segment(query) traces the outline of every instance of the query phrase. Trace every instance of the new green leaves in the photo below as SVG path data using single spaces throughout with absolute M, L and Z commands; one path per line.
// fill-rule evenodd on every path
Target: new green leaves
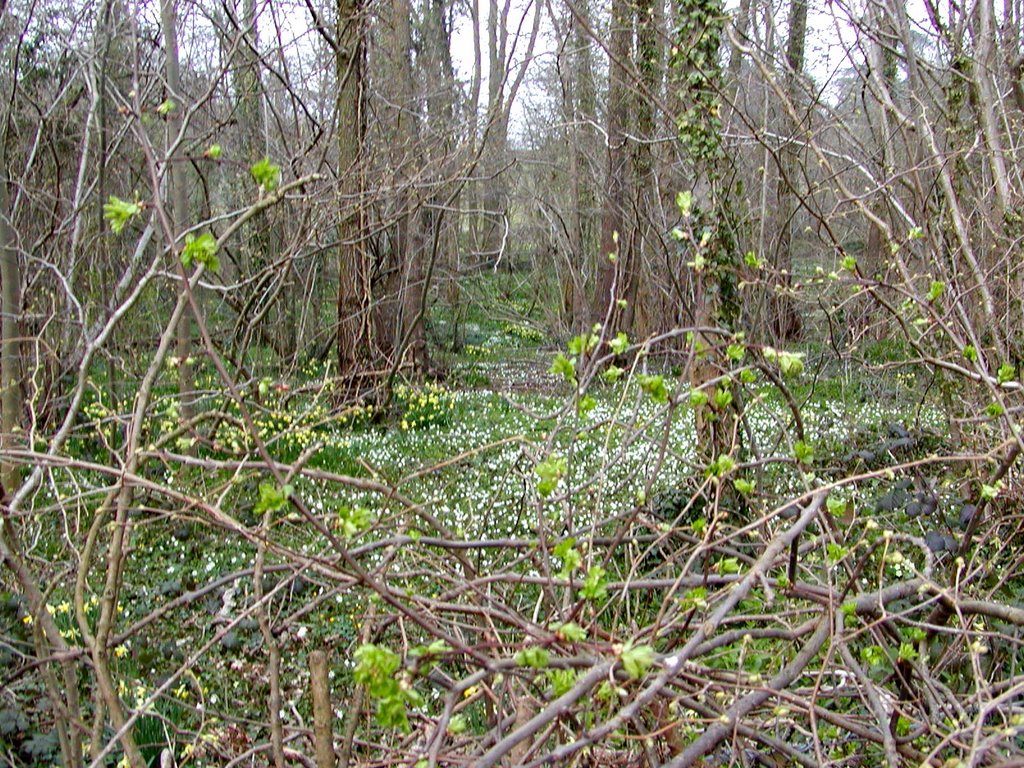
M 681 216 L 686 220 L 691 217 L 693 206 L 693 196 L 692 191 L 686 190 L 677 192 L 675 202 Z
M 574 622 L 560 623 L 552 625 L 551 629 L 556 633 L 560 640 L 567 642 L 582 642 L 586 639 L 587 633 L 584 629 Z
M 563 353 L 559 353 L 555 358 L 550 369 L 551 374 L 560 375 L 569 383 L 575 385 L 576 381 L 576 373 L 575 362 L 566 357 Z
M 609 384 L 613 384 L 620 380 L 622 376 L 625 372 L 623 368 L 613 365 L 611 365 L 601 374 L 602 380 Z
M 578 335 L 569 341 L 567 348 L 571 355 L 578 356 L 591 352 L 598 344 L 600 339 L 597 334 L 600 330 L 600 325 L 595 325 L 592 332 Z
M 603 568 L 597 565 L 589 567 L 582 586 L 579 592 L 580 597 L 589 600 L 603 600 L 608 595 L 607 586 L 607 571 Z
M 735 460 L 727 454 L 723 454 L 718 457 L 708 465 L 706 472 L 707 476 L 720 478 L 732 471 L 736 465 Z
M 335 526 L 346 540 L 369 527 L 375 518 L 368 508 L 358 506 L 352 507 L 345 505 L 338 509 L 338 515 L 335 521 Z
M 555 357 L 549 370 L 552 374 L 563 377 L 567 382 L 575 387 L 578 383 L 578 361 L 584 356 L 594 351 L 601 342 L 600 331 L 602 326 L 594 325 L 591 332 L 578 335 L 567 344 L 567 354 L 559 352 Z M 619 332 L 613 337 L 604 342 L 613 355 L 620 356 L 626 354 L 631 346 L 627 333 Z M 613 384 L 619 381 L 625 373 L 625 369 L 610 363 L 600 375 L 604 383 Z M 579 394 L 577 409 L 580 415 L 585 415 L 595 408 L 598 402 L 591 396 Z M 654 377 L 646 377 L 653 384 Z M 664 394 L 667 402 L 667 390 Z
M 784 376 L 795 376 L 800 374 L 803 370 L 804 365 L 803 361 L 804 353 L 789 352 L 781 350 L 777 350 L 771 347 L 764 347 L 763 354 L 765 360 L 777 363 L 780 370 Z
M 399 681 L 397 674 L 401 666 L 401 658 L 388 648 L 372 644 L 364 644 L 355 650 L 356 666 L 352 674 L 357 683 L 365 685 L 370 696 L 377 701 L 376 717 L 378 724 L 384 727 L 397 728 L 406 734 L 410 730 L 406 705 L 421 706 L 423 702 L 422 696 L 412 688 L 411 682 L 406 675 Z
M 376 698 L 385 696 L 392 691 L 395 684 L 394 673 L 399 669 L 401 662 L 399 656 L 388 648 L 371 644 L 364 644 L 355 651 L 356 666 L 354 672 L 356 682 L 365 685 L 369 694 Z
M 215 272 L 219 270 L 219 258 L 217 257 L 218 245 L 216 240 L 211 233 L 206 232 L 198 236 L 190 234 L 186 235 L 185 246 L 182 251 L 181 258 L 182 263 L 187 269 L 194 263 L 201 264 L 209 271 Z
M 669 397 L 668 389 L 663 376 L 659 375 L 655 375 L 637 374 L 636 379 L 642 390 L 651 397 L 654 402 L 660 404 L 664 404 L 668 403 Z
M 635 679 L 642 677 L 653 664 L 656 659 L 656 653 L 650 645 L 634 645 L 630 642 L 623 647 L 620 657 L 623 667 L 630 678 Z
M 103 208 L 104 219 L 109 222 L 112 231 L 116 234 L 120 234 L 128 222 L 142 211 L 144 205 L 138 201 L 132 202 L 120 199 L 112 194 Z
M 814 459 L 814 450 L 812 445 L 801 440 L 797 440 L 793 445 L 793 452 L 794 456 L 800 464 L 810 465 Z
M 206 232 L 198 236 L 191 234 L 186 235 L 185 244 L 180 257 L 183 265 L 187 268 L 194 263 L 202 264 L 207 270 L 215 272 L 219 270 L 218 243 L 211 233 Z M 104 219 L 108 222 L 113 233 L 120 234 L 128 223 L 144 209 L 145 204 L 137 200 L 133 202 L 111 195 L 103 207 Z
M 538 669 L 546 668 L 550 662 L 550 655 L 548 651 L 541 647 L 531 646 L 520 651 L 515 655 L 514 660 L 518 665 Z
M 737 492 L 744 496 L 748 496 L 754 492 L 755 488 L 754 482 L 743 478 L 737 478 L 733 480 L 733 485 Z
M 267 511 L 279 511 L 286 506 L 288 498 L 293 492 L 292 486 L 286 484 L 283 488 L 279 488 L 275 483 L 267 481 L 259 484 L 259 490 L 260 497 L 255 506 L 255 513 L 261 514 Z
M 572 572 L 579 568 L 582 562 L 582 556 L 575 546 L 576 541 L 575 537 L 569 537 L 558 544 L 552 551 L 554 555 L 562 560 L 563 566 L 559 573 L 559 577 L 567 579 L 571 576 Z
M 595 325 L 592 332 L 578 335 L 571 339 L 567 346 L 569 356 L 560 352 L 553 361 L 550 373 L 563 376 L 570 384 L 576 385 L 576 369 L 577 361 L 580 357 L 593 351 L 600 342 L 600 338 L 597 334 L 600 330 L 600 325 Z M 628 348 L 628 339 L 621 333 L 614 339 L 608 342 L 614 350 Z
M 265 192 L 272 192 L 280 185 L 281 177 L 281 167 L 270 162 L 269 158 L 265 157 L 252 165 L 250 171 L 254 180 L 261 189 Z
M 567 461 L 564 457 L 553 455 L 546 460 L 540 463 L 535 467 L 534 471 L 539 478 L 537 485 L 537 489 L 541 496 L 546 497 L 550 495 L 556 487 L 560 478 L 565 475 L 568 469 Z
M 689 400 L 692 407 L 697 408 L 705 406 L 709 401 L 709 397 L 703 390 L 696 389 L 689 392 Z

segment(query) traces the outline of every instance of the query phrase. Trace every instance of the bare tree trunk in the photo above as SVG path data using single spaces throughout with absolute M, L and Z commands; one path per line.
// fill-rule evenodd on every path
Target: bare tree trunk
M 730 48 L 729 66 L 728 64 L 729 85 L 734 94 L 739 90 L 739 82 L 742 72 L 743 53 L 739 46 L 733 44 Z M 747 38 L 750 24 L 752 0 L 740 0 L 739 6 L 734 24 L 737 40 L 743 43 Z
M 459 251 L 457 218 L 449 212 L 450 199 L 459 195 L 458 183 L 450 181 L 460 173 L 455 166 L 458 159 L 454 154 L 458 139 L 456 132 L 456 108 L 458 91 L 451 51 L 451 26 L 445 0 L 427 0 L 423 24 L 426 41 L 423 52 L 426 112 L 424 136 L 427 142 L 425 155 L 429 164 L 427 175 L 435 185 L 428 204 L 421 210 L 421 218 L 425 260 L 435 257 L 450 275 L 458 272 Z M 453 320 L 457 315 L 458 295 L 457 280 L 449 280 L 443 285 L 447 296 L 451 301 Z M 421 300 L 427 299 L 429 286 L 420 291 Z M 417 314 L 426 312 L 426 305 L 420 305 Z M 436 265 L 427 264 L 431 272 Z
M 996 39 L 993 0 L 979 0 L 974 9 L 975 18 L 971 24 L 975 49 L 975 65 L 973 69 L 974 84 L 977 91 L 976 110 L 987 150 L 985 155 L 989 162 L 995 196 L 995 209 L 992 224 L 997 232 L 1001 231 L 1007 213 L 1010 209 L 1012 196 L 1008 174 L 998 112 L 1003 102 L 997 95 L 996 77 L 998 65 L 993 44 Z
M 626 265 L 627 275 L 624 296 L 628 303 L 622 314 L 621 329 L 643 335 L 668 329 L 665 318 L 652 310 L 648 287 L 653 277 L 652 270 L 655 257 L 659 200 L 655 175 L 653 150 L 656 134 L 655 105 L 659 99 L 660 79 L 662 65 L 654 0 L 639 0 L 636 4 L 636 48 L 634 68 L 639 78 L 636 101 L 636 128 L 639 138 L 634 150 L 634 200 L 633 211 L 636 242 Z
M 577 284 L 573 299 L 574 330 L 582 330 L 582 326 L 587 320 L 587 275 L 592 273 L 591 266 L 594 262 L 594 255 L 598 248 L 598 225 L 596 211 L 598 195 L 588 149 L 600 145 L 594 124 L 597 118 L 597 96 L 591 44 L 586 27 L 590 25 L 591 10 L 589 0 L 581 0 L 577 5 L 579 17 L 573 19 L 574 65 L 574 141 L 572 154 L 574 207 L 577 212 L 578 250 L 574 255 L 576 260 L 574 270 L 577 275 Z
M 881 74 L 872 81 L 874 87 L 866 90 L 873 96 L 866 105 L 866 112 L 869 117 L 871 130 L 879 159 L 879 173 L 881 178 L 890 178 L 895 169 L 894 148 L 890 138 L 891 132 L 890 115 L 886 105 L 894 96 L 898 61 L 893 45 L 896 36 L 890 15 L 885 8 L 874 8 L 874 14 L 881 39 L 872 42 L 868 52 L 868 61 L 870 69 Z M 863 274 L 873 277 L 883 269 L 887 254 L 886 234 L 876 220 L 869 219 L 867 241 L 859 267 Z M 872 209 L 878 221 L 886 221 L 887 214 L 883 199 L 872 202 Z M 859 315 L 866 310 L 858 308 L 854 312 Z
M 480 0 L 470 0 L 469 7 L 473 46 L 473 67 L 468 96 L 465 105 L 467 133 L 464 153 L 461 159 L 465 168 L 475 167 L 477 163 L 480 96 L 482 88 L 483 59 L 480 26 Z M 468 265 L 462 256 L 463 244 L 457 241 L 446 289 L 446 296 L 452 315 L 452 333 L 451 348 L 455 351 L 461 351 L 463 343 L 462 330 L 463 310 L 460 285 L 462 271 L 466 266 L 475 266 L 476 256 L 472 256 Z M 469 203 L 462 206 L 470 210 L 465 216 L 467 233 L 467 245 L 465 250 L 472 254 L 478 253 L 480 216 L 476 212 L 479 195 L 475 184 L 465 188 L 461 197 Z M 462 220 L 457 222 L 457 231 L 462 232 Z
M 596 197 L 586 149 L 595 145 L 597 140 L 591 125 L 596 109 L 596 98 L 590 52 L 590 39 L 586 36 L 590 14 L 588 0 L 581 0 L 567 17 L 566 29 L 562 30 L 558 53 L 561 107 L 565 139 L 569 149 L 567 164 L 568 190 L 570 199 L 564 222 L 568 252 L 564 254 L 564 270 L 561 276 L 562 294 L 561 317 L 567 330 L 578 333 L 589 320 L 587 301 L 587 276 L 596 246 L 594 242 L 594 208 Z
M 260 104 L 262 87 L 258 49 L 259 32 L 255 0 L 242 0 L 239 22 L 239 38 L 236 51 L 235 77 L 236 87 L 236 110 L 238 117 L 238 134 L 244 173 L 248 173 L 248 166 L 257 161 L 264 155 L 263 131 L 261 127 Z
M 999 63 L 994 46 L 997 36 L 992 0 L 980 0 L 975 6 L 971 26 L 975 55 L 971 76 L 977 97 L 972 101 L 986 149 L 985 154 L 991 175 L 992 203 L 986 207 L 990 240 L 981 251 L 986 254 L 984 266 L 988 273 L 1002 274 L 994 282 L 1001 336 L 1011 343 L 1018 343 L 1021 336 L 1019 307 L 1013 308 L 1012 297 L 1020 294 L 1021 282 L 1024 278 L 1018 259 L 1005 259 L 995 255 L 1014 251 L 1013 241 L 1021 235 L 1020 219 L 1014 215 L 1015 202 L 1006 161 L 1007 144 L 1004 140 L 1004 128 L 1009 128 L 1003 100 L 999 91 Z
M 337 0 L 337 41 L 336 64 L 338 84 L 338 158 L 340 182 L 340 207 L 337 318 L 337 348 L 340 374 L 349 376 L 358 373 L 370 359 L 372 346 L 370 272 L 364 237 L 366 232 L 363 192 L 365 184 L 362 160 L 362 147 L 365 136 L 364 95 L 364 30 L 360 0 Z
M 314 650 L 309 655 L 310 678 L 314 718 L 314 740 L 317 768 L 335 768 L 337 760 L 333 744 L 332 722 L 334 715 L 330 702 L 329 673 L 327 654 L 322 650 Z
M 240 311 L 234 334 L 239 360 L 253 338 L 271 348 L 280 357 L 286 359 L 294 355 L 297 343 L 294 320 L 295 304 L 288 300 L 290 291 L 290 265 L 279 265 L 286 220 L 278 209 L 272 208 L 263 211 L 242 229 L 240 237 L 240 262 L 248 278 L 257 278 L 247 292 L 238 302 Z M 251 183 L 249 169 L 253 164 L 269 154 L 265 113 L 266 99 L 260 59 L 259 19 L 255 0 L 242 0 L 239 13 L 233 16 L 237 21 L 237 39 L 233 41 L 233 59 L 235 106 L 240 164 L 240 188 L 247 189 Z
M 168 115 L 167 125 L 168 149 L 176 142 L 181 132 L 184 101 L 181 84 L 174 0 L 161 0 L 161 19 L 165 48 L 165 72 L 170 98 L 175 102 Z M 169 180 L 171 200 L 170 217 L 175 240 L 167 245 L 172 260 L 177 260 L 179 252 L 177 241 L 184 229 L 188 227 L 189 211 L 183 152 L 179 148 L 172 151 L 167 158 L 169 165 Z M 180 401 L 179 411 L 182 422 L 188 422 L 194 414 L 194 391 L 191 359 L 192 349 L 192 313 L 184 312 L 178 324 L 176 342 L 176 351 Z
M 582 18 L 575 18 L 569 13 L 565 29 L 557 28 L 559 39 L 557 59 L 566 164 L 569 200 L 566 212 L 562 215 L 567 249 L 560 277 L 562 293 L 560 316 L 565 330 L 580 331 L 589 318 L 587 314 L 585 280 L 588 249 L 586 232 L 590 219 L 585 199 L 590 189 L 587 183 L 587 159 L 584 153 L 586 127 L 582 107 L 583 101 L 593 94 L 593 78 L 585 82 L 583 73 L 584 53 L 589 51 L 589 40 L 584 38 L 580 49 L 580 28 L 588 24 L 589 11 L 585 4 L 577 9 Z M 561 19 L 556 19 L 557 26 Z
M 400 235 L 394 239 L 395 257 L 402 276 L 397 304 L 400 321 L 394 324 L 396 362 L 400 362 L 408 350 L 414 370 L 422 374 L 430 367 L 422 312 L 425 296 L 425 247 L 419 201 L 411 183 L 422 167 L 418 103 L 412 69 L 412 39 L 410 23 L 412 8 L 409 0 L 392 0 L 392 18 L 393 30 L 391 55 L 396 88 L 397 122 L 395 129 L 398 169 L 397 177 L 400 185 L 398 207 L 400 219 L 398 224 Z
M 628 158 L 626 147 L 626 125 L 629 118 L 629 95 L 626 65 L 630 58 L 632 15 L 629 4 L 624 0 L 613 0 L 609 52 L 609 76 L 607 118 L 607 170 L 598 261 L 596 289 L 592 306 L 592 318 L 594 322 L 608 321 L 608 332 L 612 333 L 620 323 L 617 300 L 623 298 L 620 282 L 620 263 L 629 258 L 628 245 L 623 228 L 624 219 L 623 214 L 627 198 Z
M 485 175 L 481 200 L 484 209 L 480 247 L 480 258 L 483 263 L 495 263 L 504 258 L 508 209 L 508 179 L 504 169 L 507 162 L 508 148 L 508 106 L 505 101 L 506 59 L 508 36 L 507 22 L 511 8 L 510 0 L 506 0 L 503 8 L 499 6 L 498 0 L 489 0 L 487 24 L 488 48 L 488 124 L 486 128 L 484 152 L 484 167 Z
M 102 5 L 101 16 L 97 24 L 97 49 L 99 53 L 99 68 L 95 85 L 96 113 L 96 132 L 98 143 L 98 161 L 95 203 L 97 250 L 99 269 L 88 270 L 98 277 L 104 285 L 116 283 L 117 277 L 111 261 L 110 244 L 110 234 L 103 218 L 103 207 L 108 197 L 108 163 L 111 159 L 110 144 L 112 129 L 109 118 L 111 79 L 111 61 L 115 48 L 120 49 L 116 29 L 118 21 L 123 17 L 124 9 L 117 0 L 105 0 Z M 108 360 L 107 390 L 111 404 L 115 404 L 119 401 L 117 376 L 117 368 L 112 355 Z
M 509 17 L 512 10 L 511 0 L 507 0 L 500 9 L 497 0 L 490 0 L 488 22 L 488 123 L 485 130 L 484 163 L 485 178 L 483 182 L 484 190 L 481 196 L 485 212 L 479 253 L 484 261 L 496 263 L 506 257 L 509 205 L 508 179 L 504 168 L 509 162 L 508 148 L 509 140 L 508 135 L 510 112 L 531 60 L 539 31 L 542 12 L 541 3 L 532 4 L 534 15 L 532 27 L 522 58 L 514 79 L 509 83 Z
M 799 178 L 802 172 L 800 165 L 799 134 L 801 126 L 791 122 L 787 127 L 790 140 L 784 144 L 780 153 L 780 178 L 777 192 L 779 233 L 775 255 L 776 281 L 773 299 L 772 330 L 777 340 L 787 340 L 798 337 L 803 323 L 796 310 L 792 294 L 793 276 L 793 231 L 799 211 L 798 197 L 802 186 Z M 786 81 L 789 98 L 799 114 L 801 82 L 804 67 L 808 5 L 806 0 L 791 0 L 786 56 L 787 66 Z
M 381 24 L 383 78 L 381 134 L 395 187 L 386 214 L 390 227 L 385 247 L 385 270 L 381 288 L 375 286 L 373 314 L 378 336 L 378 349 L 389 357 L 392 372 L 408 361 L 417 372 L 425 371 L 429 365 L 422 314 L 425 272 L 421 204 L 414 182 L 421 178 L 426 166 L 420 132 L 420 112 L 412 68 L 411 6 L 408 0 L 391 0 Z

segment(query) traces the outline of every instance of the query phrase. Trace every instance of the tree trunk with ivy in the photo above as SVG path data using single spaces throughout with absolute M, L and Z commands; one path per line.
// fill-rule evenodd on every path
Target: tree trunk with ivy
M 4 154 L 0 149 L 0 282 L 2 321 L 2 350 L 0 354 L 0 381 L 2 420 L 0 427 L 0 448 L 7 450 L 17 445 L 16 431 L 19 425 L 21 408 L 19 357 L 19 341 L 18 318 L 20 314 L 20 275 L 17 252 L 9 216 L 6 164 Z M 5 461 L 0 466 L 0 481 L 3 487 L 9 494 L 18 486 L 18 473 L 14 464 Z
M 692 189 L 681 192 L 677 201 L 682 222 L 676 233 L 683 252 L 684 269 L 691 269 L 695 286 L 694 331 L 691 337 L 690 385 L 704 394 L 695 398 L 695 424 L 699 451 L 708 462 L 733 450 L 736 422 L 731 383 L 725 379 L 712 389 L 709 384 L 727 369 L 722 336 L 710 329 L 731 329 L 738 318 L 736 220 L 721 169 L 729 162 L 723 149 L 719 97 L 722 75 L 718 57 L 725 16 L 720 0 L 679 0 L 676 5 L 676 34 L 670 66 L 676 89 L 682 90 L 682 112 L 677 122 L 682 153 L 691 171 Z

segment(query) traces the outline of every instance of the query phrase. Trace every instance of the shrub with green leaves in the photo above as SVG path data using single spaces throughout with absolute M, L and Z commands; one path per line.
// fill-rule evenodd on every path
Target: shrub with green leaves
M 354 674 L 355 681 L 365 686 L 370 696 L 376 703 L 376 718 L 379 725 L 386 728 L 397 728 L 403 732 L 410 730 L 407 710 L 409 706 L 416 707 L 424 705 L 423 698 L 412 687 L 409 681 L 401 672 L 401 658 L 387 647 L 371 644 L 365 644 L 356 649 L 354 656 L 356 663 Z

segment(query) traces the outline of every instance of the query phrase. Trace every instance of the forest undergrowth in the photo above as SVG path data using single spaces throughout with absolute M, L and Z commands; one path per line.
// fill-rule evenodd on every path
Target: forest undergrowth
M 682 370 L 620 339 L 612 357 L 631 365 L 580 387 L 588 352 L 586 334 L 560 353 L 522 324 L 468 324 L 472 341 L 443 361 L 442 376 L 397 384 L 389 401 L 340 402 L 329 365 L 312 361 L 298 371 L 251 380 L 246 396 L 256 434 L 202 364 L 196 367 L 203 429 L 181 430 L 174 365 L 167 366 L 145 440 L 117 592 L 110 665 L 118 696 L 135 718 L 135 739 L 148 764 L 169 754 L 181 765 L 239 764 L 269 748 L 266 708 L 272 701 L 289 755 L 312 751 L 311 653 L 327 652 L 336 737 L 352 764 L 495 764 L 516 752 L 501 740 L 522 708 L 534 720 L 551 713 L 531 751 L 588 755 L 593 764 L 677 764 L 718 727 L 733 729 L 710 749 L 716 760 L 730 764 L 775 749 L 799 764 L 874 764 L 888 756 L 952 759 L 980 748 L 1016 754 L 1024 710 L 1017 711 L 1021 509 L 1011 474 L 988 482 L 984 460 L 952 451 L 946 413 L 926 373 L 877 360 L 874 375 L 850 375 L 820 348 L 750 357 L 746 346 L 734 345 L 732 370 L 704 390 L 691 389 Z M 97 620 L 104 583 L 77 570 L 81 542 L 121 471 L 112 461 L 133 391 L 110 387 L 99 375 L 62 461 L 52 463 L 21 537 L 44 572 L 45 609 L 76 660 L 84 629 Z M 0 604 L 1 665 L 0 746 L 11 765 L 47 765 L 60 755 L 47 679 L 31 661 L 39 624 L 24 596 L 8 587 Z M 730 450 L 709 458 L 695 430 L 695 412 L 711 403 L 735 425 Z M 85 743 L 96 765 L 126 762 L 118 749 L 98 750 L 113 734 L 92 733 Z M 972 546 L 967 538 L 981 498 L 989 505 L 989 531 Z M 286 481 L 268 479 L 260 441 Z

